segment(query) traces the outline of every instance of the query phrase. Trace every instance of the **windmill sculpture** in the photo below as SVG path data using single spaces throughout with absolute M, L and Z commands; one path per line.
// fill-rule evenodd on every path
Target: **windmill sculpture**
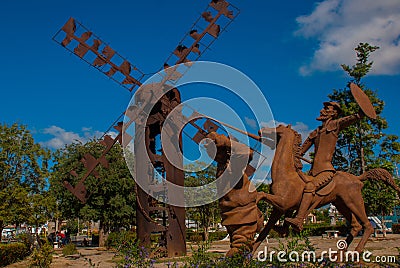
M 131 92 L 142 85 L 142 82 L 146 75 L 118 53 L 106 43 L 84 26 L 73 18 L 70 18 L 60 30 L 54 35 L 53 40 Z M 185 255 L 186 251 L 185 233 L 185 208 L 164 204 L 150 197 L 148 193 L 137 187 L 137 210 L 136 214 L 137 236 L 143 245 L 150 244 L 150 233 L 161 233 L 159 244 L 162 255 L 173 256 Z M 195 61 L 204 53 L 239 14 L 239 10 L 231 4 L 224 0 L 212 0 L 207 7 L 165 62 L 163 68 L 177 64 Z M 154 176 L 153 172 L 159 172 L 167 180 L 178 185 L 184 185 L 184 175 L 183 171 L 174 167 L 161 155 L 156 155 L 155 144 L 155 139 L 159 137 L 161 132 L 160 128 L 166 118 L 165 111 L 169 111 L 181 103 L 180 94 L 176 88 L 163 97 L 156 109 L 152 111 L 153 119 L 146 122 L 146 137 L 147 151 L 154 167 L 151 172 L 139 172 L 135 176 Z M 119 122 L 113 127 L 119 132 L 115 138 L 105 134 L 100 142 L 105 147 L 100 157 L 96 159 L 93 155 L 87 153 L 81 161 L 87 171 L 81 179 L 74 170 L 69 173 L 80 181 L 73 187 L 68 181 L 64 181 L 64 186 L 76 196 L 81 202 L 85 202 L 87 198 L 87 192 L 84 182 L 91 175 L 100 178 L 95 168 L 99 165 L 109 167 L 105 156 L 118 141 L 124 147 L 132 137 L 122 131 L 123 122 Z M 192 120 L 191 124 L 199 130 L 192 138 L 195 142 L 199 143 L 209 131 L 218 129 L 218 125 L 207 119 L 201 128 Z M 158 224 L 151 215 L 161 215 L 163 222 Z M 140 158 L 136 158 L 135 166 L 147 166 Z M 250 167 L 247 172 L 251 173 L 255 169 Z M 123 114 L 129 114 L 127 110 Z

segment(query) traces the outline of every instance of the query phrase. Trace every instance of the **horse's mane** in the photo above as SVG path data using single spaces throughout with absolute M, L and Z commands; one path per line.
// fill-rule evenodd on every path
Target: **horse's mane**
M 302 138 L 300 133 L 292 129 L 293 133 L 294 131 L 295 137 L 293 143 L 293 147 L 292 147 L 294 158 L 295 167 L 297 170 L 301 170 L 303 167 L 303 165 L 300 159 L 301 155 L 300 151 L 301 151 Z

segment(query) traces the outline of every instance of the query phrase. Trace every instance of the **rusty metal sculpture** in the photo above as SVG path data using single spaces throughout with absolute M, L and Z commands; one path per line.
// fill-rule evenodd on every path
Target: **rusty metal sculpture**
M 277 146 L 271 174 L 273 182 L 271 186 L 272 194 L 258 193 L 248 179 L 255 170 L 247 161 L 245 165 L 236 165 L 235 160 L 251 159 L 253 152 L 246 146 L 215 132 L 219 127 L 209 119 L 202 127 L 196 125 L 194 121 L 189 121 L 198 131 L 191 139 L 199 144 L 206 137 L 213 141 L 217 150 L 215 156 L 218 165 L 217 178 L 226 171 L 240 174 L 240 179 L 235 185 L 231 185 L 231 190 L 218 201 L 221 209 L 222 224 L 226 226 L 231 240 L 231 249 L 227 255 L 232 256 L 243 247 L 255 251 L 279 218 L 286 212 L 297 210 L 297 217 L 285 220 L 296 229 L 301 230 L 304 217 L 310 210 L 328 203 L 333 203 L 338 209 L 351 223 L 352 229 L 346 241 L 349 246 L 354 237 L 363 228 L 364 234 L 356 249 L 361 251 L 373 229 L 367 218 L 361 193 L 362 181 L 369 179 L 382 180 L 400 193 L 400 189 L 386 170 L 380 169 L 371 170 L 358 177 L 344 172 L 336 172 L 331 163 L 338 135 L 342 129 L 360 119 L 365 115 L 375 119 L 376 114 L 367 97 L 356 85 L 352 84 L 351 90 L 362 111 L 358 114 L 342 118 L 336 118 L 340 112 L 340 106 L 333 102 L 324 103 L 324 107 L 318 120 L 323 121 L 322 126 L 312 133 L 301 147 L 301 136 L 289 127 L 280 126 L 275 129 L 263 128 L 258 136 L 244 133 L 270 146 L 276 145 L 270 141 L 277 135 Z M 140 85 L 145 74 L 116 52 L 108 45 L 71 17 L 53 39 L 131 92 Z M 162 204 L 138 187 L 137 192 L 137 226 L 138 238 L 145 244 L 150 244 L 150 233 L 161 233 L 163 251 L 169 256 L 185 255 L 186 251 L 185 234 L 185 208 Z M 190 67 L 190 62 L 198 59 L 202 53 L 200 49 L 200 42 L 207 33 L 211 37 L 211 41 L 203 46 L 207 49 L 236 16 L 232 10 L 233 6 L 224 0 L 212 0 L 209 6 L 169 57 L 163 67 L 183 63 Z M 147 121 L 142 123 L 145 130 L 145 148 L 140 148 L 150 155 L 152 167 L 151 171 L 142 169 L 135 175 L 151 180 L 155 172 L 162 173 L 165 179 L 178 185 L 183 185 L 184 175 L 161 155 L 156 152 L 155 139 L 159 137 L 164 122 L 170 111 L 181 103 L 179 89 L 174 89 L 158 102 Z M 115 143 L 119 142 L 123 147 L 132 138 L 122 131 L 122 122 L 113 127 L 120 133 L 114 139 L 106 135 L 101 142 L 106 148 L 98 159 L 87 153 L 81 161 L 88 171 L 74 187 L 68 181 L 64 182 L 65 187 L 77 196 L 84 203 L 87 193 L 84 181 L 90 175 L 98 176 L 96 169 L 97 165 L 108 166 L 105 156 Z M 315 145 L 315 158 L 309 175 L 303 173 L 300 160 L 311 145 Z M 263 217 L 256 204 L 263 198 L 275 207 L 265 227 L 262 229 Z M 167 219 L 162 225 L 154 221 L 151 216 L 161 214 Z M 229 22 L 223 27 L 216 23 L 221 16 L 225 16 Z M 205 21 L 206 25 L 200 34 L 196 28 L 198 21 Z M 139 156 L 136 160 L 136 166 L 148 167 Z M 172 69 L 165 79 L 171 79 L 178 74 Z M 183 44 L 187 36 L 193 41 L 188 47 Z M 134 114 L 129 111 L 123 111 L 129 117 Z M 71 176 L 78 177 L 77 172 L 71 171 Z M 259 237 L 254 241 L 255 233 L 260 231 Z M 131 121 L 137 120 L 132 116 Z M 181 149 L 176 147 L 177 152 Z M 60 33 L 62 38 L 58 39 Z
M 322 126 L 312 132 L 302 146 L 301 135 L 290 127 L 281 125 L 276 128 L 264 128 L 260 130 L 260 136 L 253 135 L 242 131 L 240 132 L 271 146 L 277 146 L 271 172 L 272 181 L 271 190 L 272 194 L 268 194 L 254 191 L 254 187 L 249 180 L 243 160 L 251 161 L 252 149 L 223 135 L 212 132 L 206 136 L 210 139 L 205 145 L 208 153 L 218 162 L 217 179 L 225 173 L 232 174 L 239 173 L 243 177 L 234 185 L 229 185 L 231 190 L 218 201 L 221 211 L 222 224 L 226 227 L 230 237 L 231 247 L 226 256 L 231 256 L 243 249 L 252 249 L 254 253 L 278 220 L 283 214 L 297 210 L 297 218 L 286 218 L 284 228 L 275 228 L 281 232 L 287 232 L 290 224 L 299 232 L 302 228 L 304 218 L 311 210 L 332 202 L 351 224 L 352 229 L 346 240 L 348 247 L 360 230 L 364 229 L 363 237 L 355 249 L 361 252 L 373 230 L 366 214 L 361 190 L 363 185 L 362 181 L 369 179 L 382 181 L 397 191 L 400 197 L 400 189 L 395 183 L 390 173 L 382 168 L 374 169 L 357 176 L 343 172 L 337 172 L 332 165 L 332 159 L 339 133 L 343 129 L 365 116 L 375 119 L 376 115 L 375 111 L 367 96 L 359 87 L 352 83 L 350 87 L 353 95 L 361 110 L 358 114 L 338 118 L 341 111 L 339 104 L 334 102 L 325 102 L 317 120 L 322 121 Z M 272 204 L 274 209 L 266 225 L 261 231 L 259 236 L 254 242 L 253 238 L 260 229 L 263 218 L 256 204 L 263 199 Z M 308 175 L 302 172 L 302 161 L 305 153 L 313 144 L 315 148 L 315 154 L 311 169 Z M 277 144 L 273 143 L 270 139 L 276 139 Z M 227 185 L 219 185 L 220 190 Z M 220 122 L 223 126 L 230 126 Z
M 246 165 L 252 158 L 253 152 L 249 147 L 241 143 L 231 140 L 224 135 L 211 132 L 206 136 L 213 142 L 206 143 L 205 146 L 209 155 L 214 155 L 217 162 L 217 170 L 216 177 L 219 178 L 225 171 L 229 174 L 243 174 L 238 182 L 234 185 L 218 185 L 216 190 L 221 190 L 226 187 L 229 187 L 230 191 L 219 199 L 219 204 L 222 221 L 221 224 L 225 226 L 230 237 L 230 245 L 231 249 L 227 252 L 227 256 L 232 256 L 241 250 L 246 249 L 251 252 L 254 241 L 254 235 L 262 229 L 264 217 L 258 208 L 257 204 L 261 197 L 249 180 L 248 176 L 245 171 Z M 216 148 L 216 152 L 213 151 L 215 143 Z M 245 162 L 241 161 L 243 158 Z
M 137 87 L 141 86 L 145 74 L 118 53 L 106 43 L 73 18 L 70 18 L 52 39 L 86 62 L 100 71 L 131 92 Z M 161 233 L 160 250 L 162 255 L 175 256 L 186 254 L 185 229 L 185 208 L 160 203 L 138 187 L 137 192 L 137 229 L 138 237 L 143 244 L 150 244 L 150 233 Z M 189 66 L 191 61 L 196 61 L 214 42 L 219 36 L 231 23 L 239 13 L 238 9 L 225 0 L 212 0 L 204 11 L 165 62 L 163 68 L 177 64 L 183 63 Z M 150 173 L 146 170 L 135 175 L 149 177 L 149 182 L 155 171 L 159 173 L 167 180 L 182 186 L 185 178 L 183 172 L 172 165 L 161 155 L 156 155 L 155 144 L 155 139 L 159 138 L 162 125 L 169 112 L 180 103 L 180 94 L 177 88 L 170 93 L 163 97 L 152 112 L 151 118 L 144 123 L 147 130 L 145 136 L 147 148 L 143 148 L 151 155 L 153 168 Z M 99 179 L 96 169 L 97 165 L 108 166 L 105 156 L 115 143 L 119 142 L 124 147 L 132 137 L 122 131 L 122 122 L 118 122 L 114 128 L 120 133 L 114 138 L 106 134 L 101 142 L 106 147 L 98 160 L 90 154 L 85 155 L 82 161 L 87 171 L 81 179 L 74 170 L 69 173 L 80 180 L 73 187 L 68 180 L 64 181 L 64 186 L 76 196 L 80 201 L 85 202 L 87 198 L 87 191 L 84 183 L 87 177 L 92 175 Z M 154 221 L 151 216 L 162 214 L 163 224 Z M 135 165 L 142 167 L 147 166 L 147 163 L 142 163 L 141 158 L 137 157 Z M 201 137 L 208 132 L 197 125 Z M 172 71 L 166 79 L 172 79 L 177 73 Z M 116 122 L 120 120 L 123 115 L 132 114 L 125 110 Z M 192 45 L 186 46 L 187 42 Z M 221 16 L 226 18 L 220 20 Z
M 272 181 L 271 190 L 272 194 L 265 194 L 264 199 L 273 205 L 274 209 L 267 223 L 254 244 L 253 251 L 254 252 L 281 216 L 288 211 L 299 210 L 296 218 L 288 218 L 285 220 L 296 228 L 301 230 L 304 217 L 310 210 L 332 202 L 351 224 L 351 231 L 346 240 L 348 247 L 360 230 L 364 231 L 362 238 L 357 246 L 356 251 L 361 252 L 373 230 L 366 214 L 361 190 L 363 186 L 362 182 L 369 179 L 382 181 L 397 191 L 400 197 L 400 189 L 395 183 L 390 173 L 384 169 L 378 168 L 368 171 L 359 176 L 355 176 L 345 172 L 335 171 L 331 162 L 339 131 L 361 117 L 364 113 L 372 118 L 376 117 L 375 111 L 363 92 L 353 83 L 351 89 L 355 98 L 363 112 L 347 117 L 336 119 L 340 106 L 333 102 L 324 103 L 324 107 L 319 118 L 324 124 L 311 134 L 301 147 L 301 135 L 289 127 L 281 125 L 274 129 L 270 128 L 264 128 L 260 131 L 262 136 L 269 136 L 273 134 L 277 136 L 277 146 L 271 172 Z M 300 158 L 310 147 L 312 143 L 315 147 L 315 156 L 310 173 L 311 176 L 303 174 Z

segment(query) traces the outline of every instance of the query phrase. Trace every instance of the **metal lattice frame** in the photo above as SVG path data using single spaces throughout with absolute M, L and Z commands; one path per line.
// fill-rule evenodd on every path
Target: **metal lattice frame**
M 91 31 L 73 18 L 70 18 L 60 30 L 54 35 L 53 40 L 104 74 L 123 87 L 131 92 L 141 85 L 145 74 L 118 53 Z M 172 257 L 186 254 L 185 230 L 185 209 L 161 203 L 152 198 L 140 188 L 137 188 L 137 236 L 144 245 L 150 244 L 150 233 L 161 233 L 160 254 Z M 165 62 L 163 68 L 177 64 L 184 63 L 190 68 L 190 61 L 196 61 L 210 47 L 224 30 L 229 26 L 239 13 L 238 9 L 224 0 L 212 0 L 206 9 L 196 21 L 191 28 Z M 108 168 L 108 163 L 105 156 L 118 141 L 124 148 L 132 138 L 138 139 L 138 137 L 131 137 L 122 131 L 122 122 L 118 122 L 114 127 L 119 134 L 114 138 L 106 134 L 100 142 L 105 147 L 100 157 L 96 158 L 88 152 L 81 161 L 86 168 L 86 172 L 76 185 L 72 186 L 68 181 L 64 181 L 64 186 L 76 196 L 81 202 L 85 202 L 87 198 L 87 191 L 84 183 L 88 176 L 92 175 L 99 178 L 96 168 L 99 164 Z M 146 148 L 137 148 L 147 151 L 152 161 L 152 168 L 146 171 L 139 171 L 135 176 L 148 177 L 150 182 L 154 172 L 161 172 L 166 180 L 178 185 L 184 185 L 184 175 L 182 170 L 176 168 L 161 156 L 154 153 L 154 149 L 151 140 L 159 134 L 160 129 L 151 128 L 150 123 L 146 122 Z M 193 121 L 189 122 L 199 130 L 191 139 L 196 142 L 200 142 L 211 129 L 215 130 L 219 127 L 208 119 L 201 128 Z M 174 88 L 175 99 L 164 98 L 162 105 L 166 105 L 171 110 L 180 103 L 180 92 Z M 183 75 L 173 70 L 169 72 L 165 80 L 173 83 L 174 77 Z M 150 216 L 155 213 L 162 213 L 164 221 L 160 223 L 155 221 Z M 152 124 L 162 125 L 166 117 L 161 115 L 156 123 L 152 120 Z M 136 158 L 135 166 L 147 166 L 148 162 L 143 164 L 141 158 Z M 78 179 L 78 174 L 73 170 L 69 173 Z M 131 117 L 129 122 L 124 123 L 129 125 L 137 119 Z M 255 169 L 249 166 L 247 172 L 253 173 Z M 152 190 L 156 192 L 159 185 L 155 185 Z M 123 114 L 133 116 L 126 110 Z M 162 114 L 161 110 L 153 112 Z M 221 22 L 223 16 L 225 22 Z M 177 152 L 181 149 L 175 148 Z

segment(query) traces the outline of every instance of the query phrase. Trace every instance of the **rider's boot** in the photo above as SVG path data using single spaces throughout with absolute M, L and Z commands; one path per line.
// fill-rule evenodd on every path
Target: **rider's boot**
M 294 229 L 298 231 L 302 231 L 303 227 L 303 223 L 305 218 L 307 215 L 314 196 L 315 186 L 311 183 L 307 183 L 306 186 L 300 206 L 296 217 L 294 218 L 286 218 L 285 221 L 289 223 Z

